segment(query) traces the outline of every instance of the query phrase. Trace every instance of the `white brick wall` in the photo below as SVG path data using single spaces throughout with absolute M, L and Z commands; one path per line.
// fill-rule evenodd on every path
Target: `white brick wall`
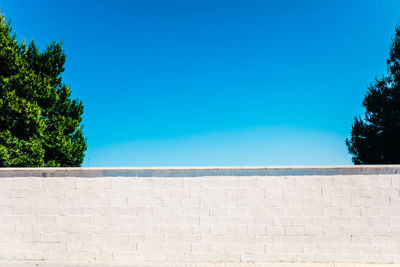
M 196 261 L 245 261 L 358 262 L 400 263 L 400 174 L 400 166 L 359 166 L 354 167 L 264 168 L 204 168 L 58 169 L 0 169 L 0 260 L 62 259 L 71 260 L 110 259 Z

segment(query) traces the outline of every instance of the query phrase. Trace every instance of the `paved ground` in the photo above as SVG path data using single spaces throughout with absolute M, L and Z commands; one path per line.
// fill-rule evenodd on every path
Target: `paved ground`
M 176 262 L 138 262 L 132 263 L 110 262 L 102 262 L 98 261 L 92 262 L 61 262 L 39 261 L 0 261 L 0 267 L 182 267 L 180 266 L 189 267 L 400 267 L 400 264 L 361 264 L 315 263 L 249 263 L 227 262 L 212 263 Z

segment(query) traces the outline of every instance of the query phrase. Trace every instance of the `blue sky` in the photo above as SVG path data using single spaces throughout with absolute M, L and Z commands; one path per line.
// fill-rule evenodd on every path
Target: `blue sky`
M 73 96 L 82 100 L 85 106 L 83 125 L 88 144 L 87 156 L 83 166 L 186 166 L 217 165 L 313 165 L 352 164 L 344 140 L 349 136 L 354 116 L 363 113 L 361 103 L 367 87 L 376 77 L 387 72 L 385 64 L 395 26 L 400 20 L 400 0 L 276 1 L 221 1 L 159 1 L 151 0 L 133 1 L 73 0 L 65 1 L 43 0 L 3 0 L 0 4 L 1 10 L 11 21 L 19 40 L 34 41 L 43 49 L 51 40 L 63 40 L 67 58 L 64 81 L 72 87 Z

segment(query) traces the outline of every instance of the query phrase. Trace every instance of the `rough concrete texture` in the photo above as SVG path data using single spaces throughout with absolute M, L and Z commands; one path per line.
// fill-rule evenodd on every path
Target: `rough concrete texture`
M 112 262 L 58 262 L 34 261 L 28 262 L 15 262 L 10 261 L 6 262 L 0 262 L 0 266 L 5 267 L 183 267 L 181 266 L 190 267 L 400 267 L 400 265 L 392 264 L 365 264 L 343 263 L 285 263 L 263 262 L 222 262 L 218 263 L 202 262 L 129 262 L 131 263 Z
M 369 263 L 400 263 L 400 166 L 359 166 L 353 167 L 297 167 L 195 168 L 181 168 L 67 169 L 0 169 L 0 260 L 60 260 L 59 265 L 65 260 L 138 260 L 228 262 L 243 262 L 248 265 L 255 264 L 246 262 L 334 262 Z

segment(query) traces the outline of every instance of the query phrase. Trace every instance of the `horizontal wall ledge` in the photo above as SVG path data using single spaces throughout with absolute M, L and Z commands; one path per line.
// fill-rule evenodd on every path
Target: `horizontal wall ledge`
M 69 168 L 0 168 L 0 177 L 94 177 L 194 177 L 217 176 L 299 176 L 322 175 L 369 175 L 400 174 L 400 165 L 358 165 L 356 166 L 265 166 L 221 167 L 107 167 L 97 168 L 91 167 Z

